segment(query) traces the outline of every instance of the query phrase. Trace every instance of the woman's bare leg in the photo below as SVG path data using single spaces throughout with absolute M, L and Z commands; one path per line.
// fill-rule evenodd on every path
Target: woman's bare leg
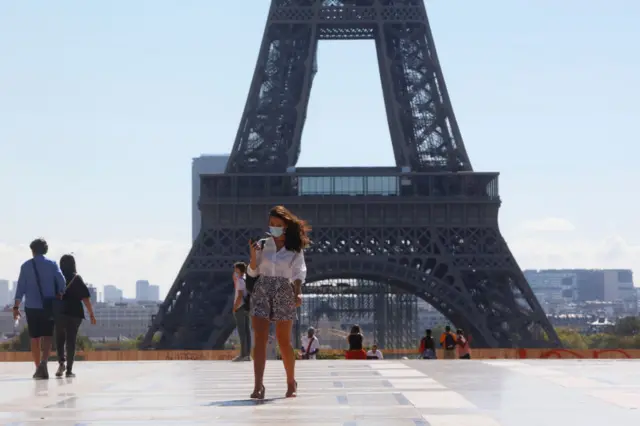
M 285 369 L 288 389 L 287 394 L 291 394 L 293 389 L 295 392 L 295 360 L 291 340 L 291 336 L 293 321 L 288 320 L 286 321 L 280 321 L 276 322 L 276 336 L 280 352 Z
M 253 355 L 254 377 L 254 394 L 261 392 L 263 385 L 263 379 L 266 362 L 266 350 L 268 341 L 270 322 L 268 319 L 253 316 L 251 321 L 253 330 Z

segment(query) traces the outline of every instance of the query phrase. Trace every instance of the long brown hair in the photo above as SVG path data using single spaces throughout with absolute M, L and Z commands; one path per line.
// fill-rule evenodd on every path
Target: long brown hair
M 269 215 L 272 217 L 276 217 L 284 221 L 286 225 L 286 229 L 284 245 L 287 250 L 296 252 L 300 252 L 310 245 L 310 240 L 307 234 L 310 232 L 311 228 L 305 221 L 299 218 L 283 206 L 275 206 L 270 211 Z

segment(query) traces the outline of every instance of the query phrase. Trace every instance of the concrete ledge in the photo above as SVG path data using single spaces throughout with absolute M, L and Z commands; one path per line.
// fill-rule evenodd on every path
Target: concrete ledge
M 605 349 L 583 350 L 557 349 L 474 349 L 471 356 L 475 359 L 640 359 L 640 349 Z M 182 351 L 148 351 L 128 350 L 126 351 L 87 351 L 78 353 L 78 360 L 89 361 L 145 361 L 190 360 L 229 360 L 237 355 L 238 351 L 228 350 Z M 0 362 L 27 362 L 31 360 L 29 352 L 0 352 Z M 389 358 L 405 356 L 411 358 L 416 358 L 418 353 L 414 350 L 386 350 L 382 352 Z M 344 350 L 324 350 L 323 354 L 335 357 L 343 356 Z M 443 358 L 442 351 L 438 349 L 438 358 Z

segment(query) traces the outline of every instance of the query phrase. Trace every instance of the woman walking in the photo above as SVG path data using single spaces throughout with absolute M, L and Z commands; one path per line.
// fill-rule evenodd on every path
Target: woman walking
M 302 303 L 301 286 L 306 277 L 306 268 L 303 251 L 310 243 L 307 233 L 310 229 L 304 221 L 298 218 L 283 206 L 276 206 L 269 212 L 269 237 L 258 242 L 250 241 L 250 264 L 246 274 L 257 279 L 251 298 L 251 312 L 254 335 L 254 388 L 251 398 L 264 400 L 265 392 L 263 381 L 266 358 L 266 350 L 269 334 L 270 323 L 275 321 L 276 337 L 285 369 L 287 385 L 286 397 L 295 397 L 297 393 L 297 383 L 295 379 L 295 359 L 291 339 L 292 326 L 296 316 L 296 309 Z
M 56 373 L 56 377 L 60 377 L 64 374 L 66 368 L 66 377 L 74 377 L 73 366 L 75 356 L 76 340 L 79 328 L 83 319 L 85 319 L 84 310 L 82 304 L 83 302 L 90 316 L 91 324 L 96 324 L 96 320 L 94 314 L 90 298 L 90 293 L 81 276 L 77 274 L 75 258 L 71 255 L 63 255 L 60 260 L 59 264 L 66 281 L 66 286 L 63 297 L 62 310 L 61 314 L 56 318 L 55 328 L 57 352 L 59 363 L 59 367 Z

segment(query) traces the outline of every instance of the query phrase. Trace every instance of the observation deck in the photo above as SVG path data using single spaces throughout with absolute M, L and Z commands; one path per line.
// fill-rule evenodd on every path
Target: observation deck
M 200 204 L 241 203 L 251 200 L 278 199 L 283 204 L 295 197 L 298 202 L 305 202 L 299 198 L 314 202 L 336 197 L 338 202 L 361 202 L 362 197 L 372 198 L 381 201 L 414 203 L 418 201 L 447 202 L 478 202 L 499 203 L 498 172 L 481 173 L 475 172 L 442 172 L 430 173 L 403 171 L 399 168 L 351 168 L 296 168 L 287 173 L 273 174 L 234 174 L 202 175 L 201 180 L 201 191 Z

